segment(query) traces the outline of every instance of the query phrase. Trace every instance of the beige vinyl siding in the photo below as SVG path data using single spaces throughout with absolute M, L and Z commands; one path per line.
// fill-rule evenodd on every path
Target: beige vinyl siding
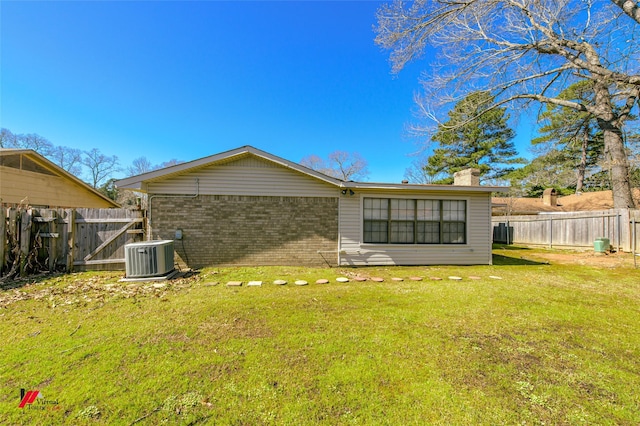
M 20 203 L 26 198 L 29 205 L 36 206 L 43 206 L 77 208 L 81 207 L 92 208 L 104 208 L 115 207 L 112 204 L 72 181 L 63 177 L 50 174 L 45 174 L 8 167 L 0 166 L 0 198 L 3 203 L 14 204 Z
M 423 192 L 376 192 L 360 191 L 354 197 L 341 197 L 339 225 L 340 237 L 339 241 L 340 249 L 339 261 L 341 265 L 363 266 L 368 265 L 388 265 L 473 264 L 491 264 L 490 193 L 454 192 L 443 191 Z M 457 200 L 467 200 L 467 242 L 463 244 L 369 244 L 362 243 L 362 201 L 363 197 Z
M 198 193 L 202 195 L 237 195 L 258 196 L 262 195 L 275 196 L 328 197 L 336 197 L 339 193 L 338 187 L 279 165 L 254 157 L 246 157 L 235 161 L 208 166 L 183 175 L 171 176 L 159 181 L 149 182 L 147 189 L 150 194 L 183 194 L 188 195 Z

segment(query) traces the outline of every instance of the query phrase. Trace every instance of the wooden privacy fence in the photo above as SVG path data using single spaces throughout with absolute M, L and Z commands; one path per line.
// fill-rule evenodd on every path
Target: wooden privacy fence
M 71 209 L 27 209 L 7 208 L 0 213 L 0 276 L 21 275 L 44 270 L 52 271 L 95 270 L 124 270 L 124 248 L 125 244 L 143 240 L 145 218 L 142 211 L 122 209 L 91 209 L 87 208 Z
M 492 216 L 493 243 L 535 245 L 553 247 L 582 248 L 587 247 L 594 248 L 594 241 L 599 238 L 608 238 L 614 249 L 630 252 L 635 248 L 640 249 L 640 211 L 627 209 L 614 209 L 603 211 L 556 213 L 533 215 L 505 216 Z

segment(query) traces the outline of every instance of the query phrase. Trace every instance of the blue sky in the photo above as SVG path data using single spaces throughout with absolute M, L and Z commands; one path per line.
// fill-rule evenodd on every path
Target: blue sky
M 249 144 L 297 163 L 310 153 L 324 157 L 336 150 L 360 153 L 369 163 L 369 182 L 400 182 L 411 163 L 419 141 L 406 137 L 405 126 L 412 121 L 413 93 L 419 89 L 418 78 L 426 63 L 412 63 L 397 76 L 391 75 L 388 54 L 374 44 L 375 11 L 381 3 L 366 1 L 264 1 L 244 2 L 201 1 L 183 2 L 143 1 L 65 2 L 1 1 L 1 29 L 0 124 L 14 133 L 37 133 L 55 144 L 88 150 L 94 147 L 109 155 L 117 155 L 123 168 L 129 166 L 134 159 L 145 155 L 154 165 L 172 159 L 188 161 Z M 520 123 L 516 143 L 524 156 L 531 136 L 527 123 Z

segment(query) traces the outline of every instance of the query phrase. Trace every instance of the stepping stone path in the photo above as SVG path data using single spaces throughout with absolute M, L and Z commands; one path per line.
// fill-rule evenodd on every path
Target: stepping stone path
M 384 282 L 383 277 L 368 277 L 356 276 L 351 278 L 345 277 L 337 277 L 335 281 L 342 283 L 346 283 L 351 281 L 362 282 L 369 280 L 376 282 Z M 230 287 L 238 287 L 244 285 L 243 281 L 230 281 L 225 284 Z M 262 286 L 263 281 L 248 281 L 245 286 Z M 273 281 L 273 284 L 278 285 L 283 285 L 288 284 L 286 280 L 277 279 Z M 304 286 L 309 284 L 306 280 L 296 280 L 294 285 Z M 326 284 L 330 283 L 330 280 L 326 279 L 319 279 L 314 282 L 317 284 Z M 449 280 L 459 281 L 463 280 L 463 277 L 457 276 L 447 276 Z M 417 276 L 412 276 L 407 278 L 412 281 L 421 281 L 425 278 Z M 390 279 L 395 282 L 400 282 L 404 281 L 404 278 L 400 277 L 394 277 Z M 151 285 L 155 288 L 163 288 L 167 284 L 159 283 Z M 429 280 L 438 281 L 444 280 L 442 278 L 433 276 L 428 278 Z M 483 278 L 479 276 L 469 276 L 468 279 L 473 280 L 480 280 Z M 504 278 L 492 275 L 487 278 L 501 280 Z M 216 285 L 218 282 L 204 284 L 207 285 Z

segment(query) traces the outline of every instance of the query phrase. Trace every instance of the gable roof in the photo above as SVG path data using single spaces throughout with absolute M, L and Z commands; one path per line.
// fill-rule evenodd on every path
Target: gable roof
M 0 167 L 9 156 L 20 155 L 25 156 L 39 167 L 54 175 L 70 181 L 79 186 L 93 195 L 105 201 L 112 207 L 117 208 L 121 207 L 120 205 L 80 179 L 68 172 L 45 157 L 33 150 L 27 149 L 0 148 Z
M 117 188 L 137 190 L 144 192 L 147 183 L 194 171 L 198 169 L 218 164 L 225 164 L 249 156 L 254 156 L 297 172 L 340 188 L 383 190 L 398 190 L 431 191 L 453 191 L 492 192 L 506 189 L 501 187 L 441 185 L 378 183 L 347 181 L 330 176 L 248 145 L 206 157 L 122 179 L 115 182 Z
M 242 147 L 187 162 L 148 172 L 138 175 L 122 179 L 115 182 L 117 187 L 121 188 L 137 190 L 144 190 L 143 185 L 145 183 L 167 178 L 173 175 L 177 175 L 187 173 L 204 167 L 231 162 L 249 156 L 254 156 L 276 164 L 334 185 L 340 186 L 343 181 L 313 170 L 302 165 L 298 164 L 247 145 Z

